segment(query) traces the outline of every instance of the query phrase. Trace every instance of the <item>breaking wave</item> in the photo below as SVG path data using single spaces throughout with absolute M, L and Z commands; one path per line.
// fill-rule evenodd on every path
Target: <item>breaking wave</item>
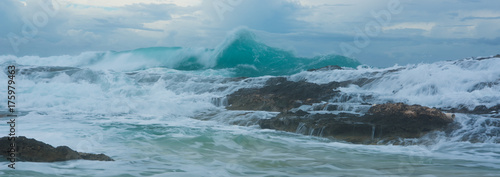
M 311 57 L 302 57 L 296 56 L 293 52 L 269 46 L 263 43 L 258 41 L 254 33 L 247 29 L 240 28 L 230 33 L 223 42 L 214 49 L 203 48 L 159 47 L 141 48 L 127 51 L 85 52 L 76 56 L 54 56 L 48 57 L 28 56 L 17 58 L 18 64 L 24 64 L 44 66 L 55 66 L 84 67 L 93 69 L 123 71 L 129 71 L 140 70 L 157 67 L 167 68 L 185 71 L 197 71 L 210 69 L 219 70 L 226 70 L 230 77 L 252 77 L 268 75 L 288 75 L 298 73 L 305 70 L 324 67 L 330 65 L 336 65 L 344 67 L 355 67 L 361 64 L 353 59 L 337 55 L 326 55 Z

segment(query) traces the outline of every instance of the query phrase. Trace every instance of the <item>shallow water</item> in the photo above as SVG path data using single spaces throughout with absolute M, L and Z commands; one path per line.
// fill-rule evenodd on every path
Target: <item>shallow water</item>
M 15 170 L 6 169 L 7 163 L 3 161 L 2 176 L 118 176 L 313 176 L 443 176 L 496 176 L 500 167 L 500 145 L 492 143 L 451 142 L 444 140 L 432 145 L 395 146 L 391 145 L 360 145 L 338 142 L 328 139 L 242 126 L 226 125 L 213 121 L 202 121 L 188 118 L 142 117 L 126 115 L 111 117 L 95 115 L 36 115 L 31 113 L 18 119 L 18 124 L 22 126 L 19 131 L 24 136 L 33 137 L 53 145 L 68 145 L 76 151 L 105 153 L 116 160 L 112 162 L 106 162 L 78 160 L 65 162 L 47 163 L 17 162 Z

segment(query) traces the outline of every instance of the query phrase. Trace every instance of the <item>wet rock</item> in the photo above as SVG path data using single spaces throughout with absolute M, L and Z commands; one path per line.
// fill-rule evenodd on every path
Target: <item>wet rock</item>
M 83 153 L 75 151 L 66 146 L 62 146 L 54 147 L 50 145 L 34 139 L 30 139 L 23 136 L 15 137 L 15 141 L 9 141 L 8 137 L 0 138 L 0 149 L 2 149 L 0 155 L 6 157 L 10 154 L 8 152 L 11 148 L 11 142 L 15 142 L 15 148 L 17 153 L 16 157 L 18 161 L 45 162 L 51 162 L 72 160 L 81 159 L 87 160 L 110 161 L 114 160 L 103 154 L 97 154 Z
M 476 58 L 476 60 L 483 60 L 496 58 L 500 58 L 500 54 L 496 54 L 498 55 L 488 57 L 484 57 Z
M 464 113 L 469 112 L 469 111 L 466 105 L 461 104 L 456 107 L 452 108 L 441 108 L 440 110 L 453 113 Z
M 500 79 L 494 82 L 481 82 L 477 84 L 476 83 L 475 85 L 466 91 L 471 92 L 478 90 L 481 90 L 487 88 L 491 88 L 500 84 Z
M 290 112 L 280 114 L 275 118 L 259 120 L 260 128 L 273 129 L 309 135 L 327 137 L 331 137 L 335 139 L 355 143 L 368 144 L 372 144 L 380 142 L 387 142 L 404 138 L 417 138 L 435 130 L 442 130 L 453 122 L 453 118 L 447 116 L 439 110 L 417 105 L 406 105 L 402 103 L 393 104 L 390 103 L 386 104 L 372 106 L 366 115 L 349 114 L 345 113 L 337 114 L 313 114 L 298 111 L 294 113 Z
M 428 132 L 445 128 L 448 124 L 453 122 L 455 118 L 446 116 L 444 113 L 437 109 L 427 107 L 418 105 L 408 105 L 401 103 L 390 103 L 386 104 L 372 106 L 364 117 L 366 121 L 376 125 L 381 126 L 386 134 L 392 134 L 406 138 L 417 138 Z
M 114 161 L 113 159 L 108 156 L 104 154 L 96 154 L 86 153 L 78 152 L 79 156 L 80 154 L 81 159 L 88 160 L 105 161 Z
M 289 81 L 285 78 L 281 77 L 276 77 L 268 80 L 263 88 L 255 88 L 241 89 L 227 96 L 229 106 L 225 108 L 232 110 L 258 110 L 262 111 L 285 112 L 291 109 L 305 104 L 310 105 L 314 103 L 318 103 L 322 101 L 327 100 L 339 92 L 333 90 L 340 86 L 340 83 L 334 82 L 320 85 L 303 81 L 295 82 Z
M 482 105 L 478 105 L 480 106 L 476 106 L 473 111 L 473 112 L 480 113 L 488 113 L 489 110 L 486 106 Z
M 496 114 L 500 112 L 500 103 L 499 105 L 493 106 L 489 108 L 488 108 L 485 106 L 484 105 L 476 106 L 472 112 L 474 114 Z
M 282 113 L 276 117 L 271 119 L 263 119 L 258 122 L 262 129 L 272 129 L 290 132 L 293 132 L 306 135 L 326 137 L 331 137 L 335 139 L 355 143 L 369 144 L 373 142 L 374 138 L 379 135 L 373 132 L 375 128 L 372 124 L 364 122 L 358 115 L 350 114 L 312 114 L 300 112 L 301 113 Z
M 479 105 L 475 107 L 475 108 L 471 110 L 467 108 L 467 107 L 463 105 L 459 105 L 458 107 L 454 108 L 443 108 L 442 110 L 449 112 L 456 113 L 475 114 L 496 114 L 500 113 L 500 103 L 499 105 L 488 107 L 484 105 Z
M 325 84 L 317 84 L 304 81 L 300 81 L 296 82 L 290 81 L 283 77 L 275 77 L 268 79 L 268 80 L 263 88 L 249 88 L 241 89 L 227 96 L 227 110 L 257 110 L 262 111 L 285 112 L 289 111 L 290 109 L 299 107 L 303 105 L 313 105 L 311 104 L 331 100 L 334 96 L 338 96 L 340 92 L 337 88 L 342 87 L 346 87 L 353 84 L 361 87 L 376 80 L 377 79 L 360 78 L 355 80 L 351 80 L 339 82 L 332 82 Z M 374 96 L 368 95 L 356 95 L 364 100 L 369 100 Z M 351 98 L 348 96 L 343 100 L 337 100 L 341 102 L 345 102 Z M 328 109 L 333 110 L 334 106 Z
M 268 80 L 263 88 L 255 88 L 241 89 L 227 96 L 228 103 L 227 110 L 243 110 L 266 111 L 281 112 L 275 118 L 259 120 L 259 124 L 262 128 L 279 130 L 309 135 L 329 137 L 355 143 L 371 144 L 383 141 L 391 141 L 403 138 L 418 138 L 429 132 L 436 130 L 441 130 L 453 121 L 452 116 L 447 116 L 439 110 L 418 105 L 408 105 L 401 103 L 376 105 L 371 107 L 368 111 L 364 110 L 359 112 L 360 114 L 349 114 L 345 113 L 337 114 L 311 114 L 305 111 L 298 109 L 292 109 L 307 105 L 311 105 L 311 111 L 339 111 L 340 108 L 338 104 L 329 104 L 328 101 L 336 97 L 341 97 L 337 102 L 346 102 L 351 99 L 349 95 L 341 96 L 337 88 L 347 86 L 353 84 L 361 86 L 374 81 L 373 79 L 358 79 L 354 81 L 333 82 L 326 84 L 316 84 L 303 81 L 295 82 L 289 81 L 283 77 L 275 77 Z M 370 100 L 370 95 L 365 96 L 361 96 L 363 100 Z M 324 104 L 313 104 L 324 101 Z

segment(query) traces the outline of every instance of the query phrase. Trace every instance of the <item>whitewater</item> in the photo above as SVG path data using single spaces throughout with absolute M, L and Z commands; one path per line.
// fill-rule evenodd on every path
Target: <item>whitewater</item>
M 50 57 L 0 55 L 0 65 L 2 69 L 15 64 L 17 69 L 16 84 L 17 134 L 42 141 L 53 146 L 65 145 L 79 152 L 103 153 L 113 158 L 112 162 L 77 160 L 51 163 L 17 162 L 15 171 L 7 168 L 8 162 L 5 158 L 0 159 L 0 176 L 124 176 L 206 176 L 210 177 L 229 176 L 500 176 L 500 113 L 476 114 L 457 113 L 455 121 L 457 128 L 449 132 L 433 132 L 419 139 L 400 140 L 408 143 L 404 145 L 385 144 L 373 145 L 352 144 L 325 137 L 318 137 L 278 131 L 260 129 L 257 120 L 273 118 L 278 112 L 252 111 L 234 111 L 226 110 L 227 103 L 226 96 L 242 88 L 262 88 L 268 79 L 281 75 L 290 81 L 304 81 L 319 84 L 352 80 L 370 80 L 368 84 L 362 86 L 352 85 L 338 89 L 340 96 L 331 98 L 327 103 L 340 106 L 337 112 L 362 113 L 366 110 L 366 105 L 397 102 L 427 106 L 445 110 L 453 108 L 466 108 L 471 110 L 478 106 L 492 107 L 500 104 L 500 57 L 458 59 L 454 61 L 445 61 L 378 68 L 367 66 L 353 59 L 337 55 L 327 55 L 311 57 L 300 57 L 289 51 L 269 46 L 257 39 L 253 33 L 242 29 L 231 34 L 214 49 L 171 47 L 158 47 L 121 51 L 85 52 L 79 55 L 48 56 Z M 307 71 L 330 65 L 342 66 L 343 70 L 329 70 Z M 0 74 L 0 83 L 7 84 L 8 74 L 5 69 Z M 1 115 L 8 114 L 7 104 L 0 104 Z M 3 102 L 7 102 L 7 89 L 0 89 Z M 0 132 L 8 133 L 8 124 L 0 124 Z M 303 106 L 304 111 L 313 111 L 312 107 Z

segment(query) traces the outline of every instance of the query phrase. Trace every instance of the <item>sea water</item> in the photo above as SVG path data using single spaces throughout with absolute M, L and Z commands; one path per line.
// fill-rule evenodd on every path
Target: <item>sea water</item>
M 287 51 L 271 47 L 257 41 L 251 33 L 243 30 L 233 33 L 215 49 L 171 48 L 148 48 L 126 51 L 86 52 L 76 56 L 53 56 L 49 57 L 29 56 L 0 56 L 1 68 L 16 65 L 16 135 L 40 140 L 53 146 L 67 146 L 80 152 L 103 153 L 116 160 L 109 162 L 78 160 L 48 163 L 17 162 L 15 171 L 9 168 L 7 159 L 0 159 L 0 176 L 180 176 L 205 176 L 209 177 L 230 176 L 500 176 L 500 120 L 496 112 L 484 115 L 456 114 L 456 129 L 446 132 L 434 132 L 418 139 L 401 139 L 406 145 L 394 145 L 390 143 L 375 145 L 353 144 L 323 137 L 306 136 L 293 133 L 259 129 L 258 120 L 272 118 L 279 113 L 259 111 L 231 111 L 224 109 L 227 104 L 225 96 L 243 88 L 261 88 L 270 77 L 282 76 L 292 81 L 303 81 L 321 84 L 330 82 L 363 79 L 373 79 L 370 83 L 362 86 L 352 85 L 340 88 L 340 96 L 329 100 L 330 104 L 344 105 L 346 111 L 354 111 L 361 103 L 376 104 L 388 102 L 401 102 L 439 108 L 466 107 L 471 109 L 479 105 L 492 106 L 500 104 L 500 57 L 483 60 L 469 59 L 383 68 L 364 66 L 356 60 L 334 55 L 311 57 L 298 57 Z M 306 72 L 307 69 L 318 68 L 327 65 L 340 65 L 344 70 Z M 0 124 L 0 132 L 7 136 L 9 130 L 8 124 Z M 4 70 L 0 75 L 0 83 L 7 84 L 8 76 Z M 7 88 L 0 90 L 3 102 L 7 102 Z M 1 114 L 7 115 L 7 104 L 0 104 Z

